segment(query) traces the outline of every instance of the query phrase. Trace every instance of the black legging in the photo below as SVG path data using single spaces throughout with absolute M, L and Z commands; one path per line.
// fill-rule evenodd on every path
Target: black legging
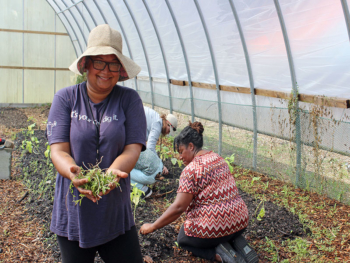
M 186 236 L 183 224 L 179 233 L 177 239 L 179 246 L 184 249 L 191 252 L 195 256 L 214 261 L 216 253 L 215 251 L 215 247 L 222 243 L 231 241 L 235 237 L 241 235 L 245 229 L 239 231 L 231 235 L 218 238 L 201 238 Z
M 125 234 L 121 235 L 114 239 L 104 244 L 95 247 L 89 248 L 79 248 L 79 241 L 69 241 L 67 237 L 57 236 L 58 241 L 61 253 L 62 261 L 64 263 L 93 263 L 97 251 L 105 263 L 142 263 L 143 261 L 140 248 L 137 231 L 134 225 L 130 230 L 125 232 Z

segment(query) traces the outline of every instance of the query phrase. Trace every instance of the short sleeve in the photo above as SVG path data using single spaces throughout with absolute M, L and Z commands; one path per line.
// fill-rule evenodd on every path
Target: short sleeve
M 63 142 L 69 142 L 70 140 L 71 112 L 71 108 L 68 104 L 67 100 L 64 95 L 66 95 L 62 89 L 55 95 L 51 106 L 48 118 L 47 125 L 46 134 L 50 145 L 54 143 Z
M 181 174 L 179 181 L 179 187 L 177 191 L 177 193 L 190 193 L 196 195 L 198 192 L 198 188 L 196 180 L 195 171 L 195 169 L 191 169 L 192 163 L 185 168 Z

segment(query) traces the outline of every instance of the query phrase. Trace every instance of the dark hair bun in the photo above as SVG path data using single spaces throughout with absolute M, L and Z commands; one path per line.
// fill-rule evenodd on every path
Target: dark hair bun
M 191 121 L 189 121 L 189 126 L 193 129 L 198 132 L 198 133 L 201 137 L 204 131 L 204 128 L 202 124 L 200 123 L 202 122 L 197 122 L 191 123 Z

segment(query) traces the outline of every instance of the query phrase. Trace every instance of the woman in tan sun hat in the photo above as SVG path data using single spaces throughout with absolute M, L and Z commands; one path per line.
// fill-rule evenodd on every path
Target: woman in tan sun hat
M 63 263 L 93 263 L 97 251 L 105 262 L 142 262 L 141 252 L 130 203 L 130 179 L 129 174 L 137 161 L 141 151 L 145 149 L 146 135 L 146 122 L 143 104 L 137 92 L 132 89 L 118 85 L 117 82 L 133 78 L 139 73 L 140 67 L 122 54 L 122 39 L 120 33 L 107 25 L 99 25 L 90 32 L 87 49 L 69 68 L 78 75 L 86 72 L 87 81 L 76 85 L 59 90 L 54 97 L 48 118 L 47 135 L 51 148 L 52 160 L 57 171 L 55 196 L 50 230 L 57 235 Z M 100 168 L 113 173 L 120 184 L 120 188 L 111 187 L 101 198 L 93 196 L 91 191 L 80 188 L 89 180 L 76 178 L 81 168 L 99 162 Z M 86 195 L 79 206 L 73 202 L 80 194 Z M 70 183 L 74 184 L 73 195 L 69 191 Z

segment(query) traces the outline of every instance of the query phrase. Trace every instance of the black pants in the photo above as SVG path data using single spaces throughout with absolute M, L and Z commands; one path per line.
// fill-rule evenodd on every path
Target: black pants
M 126 231 L 124 235 L 121 235 L 107 243 L 95 247 L 89 248 L 79 248 L 79 241 L 69 241 L 67 237 L 57 236 L 58 241 L 61 253 L 62 261 L 64 263 L 93 263 L 97 251 L 105 263 L 142 263 L 143 261 L 140 248 L 137 231 L 135 225 L 128 231 Z
M 193 255 L 205 259 L 214 261 L 216 253 L 215 251 L 215 247 L 222 243 L 231 241 L 235 237 L 241 235 L 245 229 L 237 232 L 231 235 L 218 238 L 201 238 L 186 236 L 184 229 L 183 224 L 178 235 L 177 240 L 180 247 L 188 251 L 192 252 Z

